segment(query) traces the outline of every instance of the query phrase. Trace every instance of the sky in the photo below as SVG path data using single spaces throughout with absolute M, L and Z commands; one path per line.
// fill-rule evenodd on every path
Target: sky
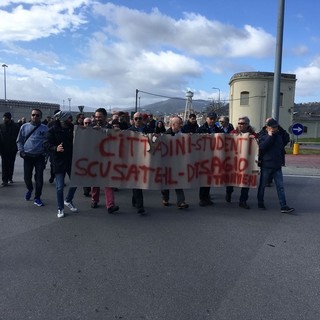
M 109 110 L 135 107 L 137 89 L 140 107 L 172 97 L 184 98 L 187 91 L 192 91 L 195 99 L 229 101 L 229 82 L 234 73 L 257 71 L 274 72 L 279 0 L 253 0 L 198 0 L 194 1 L 178 0 L 118 0 L 113 2 L 84 0 L 0 0 L 0 60 L 2 67 L 0 78 L 0 98 L 58 103 L 64 109 L 77 110 L 79 105 L 89 108 L 105 107 Z M 320 22 L 316 16 L 320 9 L 320 1 L 310 0 L 287 0 L 285 4 L 283 41 L 282 72 L 297 74 L 295 103 L 320 102 Z

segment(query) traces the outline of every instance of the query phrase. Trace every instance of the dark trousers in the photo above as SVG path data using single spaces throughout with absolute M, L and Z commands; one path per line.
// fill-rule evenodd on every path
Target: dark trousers
M 179 205 L 185 201 L 184 189 L 175 189 L 176 196 L 177 200 L 177 205 Z M 162 198 L 163 200 L 168 201 L 169 201 L 170 194 L 170 190 L 168 189 L 164 189 L 166 190 L 161 190 Z
M 210 187 L 200 187 L 199 192 L 199 200 L 201 201 L 205 201 L 210 200 Z
M 7 183 L 13 179 L 14 166 L 16 157 L 16 152 L 9 152 L 3 151 L 1 155 L 2 163 L 2 181 L 6 183 Z
M 239 201 L 240 202 L 246 202 L 248 200 L 249 188 L 245 187 L 242 187 L 241 190 Z M 226 193 L 228 194 L 232 194 L 233 190 L 234 192 L 234 187 L 232 186 L 227 186 L 226 189 Z
M 40 198 L 42 193 L 43 183 L 43 174 L 45 167 L 45 157 L 43 156 L 37 156 L 33 157 L 29 156 L 25 156 L 27 157 L 24 157 L 24 178 L 25 184 L 28 190 L 32 191 L 33 189 L 32 174 L 33 176 L 33 169 L 35 169 L 35 173 L 34 177 L 35 181 L 35 198 Z
M 136 207 L 138 209 L 142 209 L 144 207 L 143 200 L 143 193 L 142 189 L 132 189 L 132 205 Z

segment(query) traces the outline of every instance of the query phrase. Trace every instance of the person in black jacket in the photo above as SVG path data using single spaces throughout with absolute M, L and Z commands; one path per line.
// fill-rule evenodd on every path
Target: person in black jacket
M 19 133 L 20 126 L 12 120 L 12 116 L 10 112 L 6 112 L 3 116 L 3 122 L 0 126 L 0 145 L 1 151 L 0 149 L 2 164 L 2 186 L 6 186 L 10 183 L 13 183 L 13 179 L 14 167 L 17 151 L 18 151 L 16 141 L 17 137 Z
M 279 125 L 278 126 L 278 131 L 282 138 L 284 146 L 283 151 L 283 166 L 285 166 L 285 146 L 289 143 L 290 139 L 290 137 L 287 131 Z M 267 125 L 268 121 L 273 119 L 274 118 L 270 117 L 266 119 L 266 124 L 260 131 L 258 136 L 260 136 L 266 133 L 267 131 Z M 271 187 L 272 185 L 273 179 L 271 175 L 268 180 L 267 187 Z
M 222 129 L 216 125 L 217 115 L 215 112 L 211 112 L 207 114 L 206 121 L 201 127 L 200 126 L 196 132 L 197 133 L 205 134 L 224 133 L 223 129 Z M 210 198 L 210 187 L 200 187 L 199 192 L 199 206 L 204 206 L 213 205 L 213 203 L 211 199 Z
M 165 133 L 166 130 L 164 122 L 162 120 L 158 120 L 156 124 L 155 131 L 153 131 L 157 134 L 160 134 Z
M 143 123 L 143 118 L 141 113 L 140 112 L 136 112 L 133 116 L 133 125 L 127 130 L 129 130 L 146 134 L 149 133 L 153 133 L 147 125 Z M 142 189 L 132 189 L 132 205 L 137 208 L 137 213 L 141 215 L 146 215 L 144 207 L 143 194 L 143 193 Z
M 64 181 L 66 173 L 70 178 L 71 172 L 73 145 L 73 134 L 74 126 L 72 123 L 72 113 L 64 111 L 60 111 L 54 115 L 56 120 L 53 126 L 48 130 L 44 144 L 45 149 L 52 153 L 52 164 L 55 175 L 58 212 L 57 217 L 60 218 L 64 217 L 64 205 L 70 209 L 74 213 L 79 210 L 74 206 L 72 201 L 77 188 L 78 187 L 70 186 L 66 198 L 64 199 Z
M 189 118 L 186 124 L 184 125 L 183 126 L 181 130 L 182 133 L 196 133 L 196 132 L 199 127 L 198 122 L 197 124 L 196 115 L 192 113 L 189 116 Z
M 274 178 L 281 210 L 282 213 L 291 213 L 295 210 L 287 205 L 284 187 L 282 169 L 285 155 L 284 152 L 284 141 L 283 134 L 279 130 L 279 126 L 277 121 L 271 118 L 271 119 L 267 121 L 265 132 L 260 132 L 259 139 L 259 155 L 261 171 L 260 175 L 260 179 L 257 196 L 258 200 L 258 207 L 261 209 L 266 209 L 264 202 L 264 191 L 270 177 Z

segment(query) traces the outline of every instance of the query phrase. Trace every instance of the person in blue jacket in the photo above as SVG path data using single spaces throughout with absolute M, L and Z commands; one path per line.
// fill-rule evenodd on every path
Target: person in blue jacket
M 43 185 L 43 174 L 45 167 L 45 157 L 46 153 L 43 144 L 46 132 L 48 131 L 47 125 L 41 123 L 42 114 L 41 110 L 37 108 L 33 108 L 31 112 L 31 121 L 26 123 L 21 126 L 17 139 L 17 146 L 21 156 L 24 160 L 24 181 L 27 188 L 27 191 L 25 195 L 25 200 L 29 201 L 31 198 L 33 190 L 33 181 L 32 183 L 33 170 L 35 170 L 34 178 L 35 180 L 35 189 L 34 204 L 39 207 L 44 206 L 41 197 Z

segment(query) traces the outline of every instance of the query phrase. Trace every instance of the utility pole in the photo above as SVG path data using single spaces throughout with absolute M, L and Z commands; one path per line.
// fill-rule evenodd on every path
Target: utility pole
M 136 89 L 135 104 L 135 114 L 137 112 L 138 108 L 138 95 L 139 91 L 140 90 Z
M 214 89 L 218 90 L 218 108 L 220 108 L 220 88 L 214 87 L 211 88 Z
M 276 43 L 275 66 L 274 77 L 273 90 L 272 113 L 272 118 L 273 118 L 279 121 L 279 113 L 281 78 L 282 55 L 283 39 L 284 17 L 285 0 L 278 0 L 278 15 L 277 36 Z
M 5 101 L 7 101 L 6 88 L 6 68 L 9 66 L 5 64 L 2 64 L 2 66 L 4 69 L 4 97 Z
M 68 98 L 69 104 L 69 113 L 71 110 L 71 98 Z

